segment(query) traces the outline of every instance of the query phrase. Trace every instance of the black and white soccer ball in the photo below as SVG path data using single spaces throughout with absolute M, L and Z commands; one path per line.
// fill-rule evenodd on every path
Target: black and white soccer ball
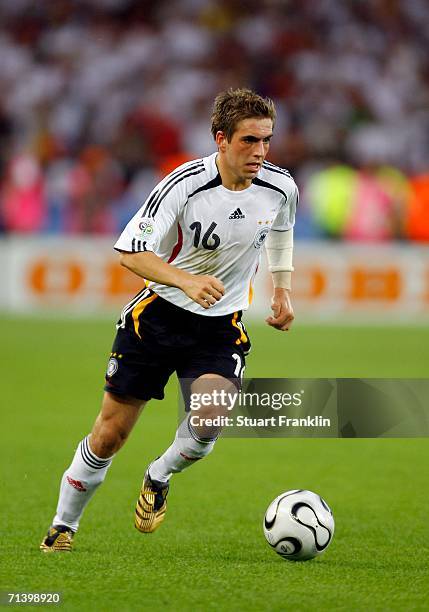
M 297 561 L 305 561 L 320 555 L 326 550 L 332 540 L 335 525 L 332 512 L 327 503 L 316 493 L 306 490 L 291 490 L 283 493 L 274 499 L 266 511 L 263 523 L 265 537 L 271 548 L 285 559 Z

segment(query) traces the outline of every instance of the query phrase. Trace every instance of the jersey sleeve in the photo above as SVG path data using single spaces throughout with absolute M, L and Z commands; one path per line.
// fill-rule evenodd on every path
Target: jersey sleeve
M 176 222 L 185 200 L 184 189 L 180 184 L 170 190 L 164 180 L 154 189 L 140 209 L 127 225 L 114 246 L 115 250 L 127 252 L 140 252 L 151 251 L 156 253 L 161 241 Z
M 297 185 L 293 181 L 293 187 L 290 191 L 289 198 L 285 199 L 272 225 L 271 229 L 275 231 L 286 231 L 290 229 L 294 226 L 297 205 L 299 200 L 299 194 Z

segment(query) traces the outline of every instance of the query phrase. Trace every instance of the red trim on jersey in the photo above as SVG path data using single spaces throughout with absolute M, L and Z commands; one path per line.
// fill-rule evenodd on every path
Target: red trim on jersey
M 173 249 L 169 259 L 167 263 L 171 263 L 176 258 L 180 251 L 183 245 L 183 233 L 180 225 L 178 222 L 178 237 L 177 242 Z

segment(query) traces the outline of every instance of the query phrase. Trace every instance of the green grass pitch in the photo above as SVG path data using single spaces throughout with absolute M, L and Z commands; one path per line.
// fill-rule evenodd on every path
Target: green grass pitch
M 275 439 L 221 439 L 211 456 L 173 479 L 166 521 L 157 533 L 145 536 L 133 528 L 133 511 L 145 466 L 170 442 L 176 427 L 176 382 L 170 381 L 165 402 L 151 402 L 123 450 L 117 455 L 105 483 L 86 510 L 72 555 L 43 555 L 37 548 L 54 513 L 59 480 L 79 440 L 89 431 L 100 403 L 104 371 L 115 327 L 106 321 L 5 318 L 0 320 L 2 397 L 2 456 L 1 589 L 10 592 L 62 592 L 61 610 L 107 611 L 160 610 L 198 611 L 363 610 L 427 610 L 429 605 L 428 546 L 428 501 L 429 453 L 426 439 Z M 248 362 L 247 376 L 272 377 L 428 377 L 429 329 L 414 327 L 366 327 L 296 326 L 286 335 L 263 326 L 249 325 L 254 347 Z M 290 488 L 308 488 L 321 494 L 333 508 L 337 530 L 329 550 L 319 559 L 304 563 L 290 563 L 271 552 L 262 535 L 262 517 L 272 498 Z

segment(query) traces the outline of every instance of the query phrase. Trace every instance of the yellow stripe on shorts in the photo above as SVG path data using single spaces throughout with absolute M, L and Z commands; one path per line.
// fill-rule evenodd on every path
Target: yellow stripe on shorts
M 242 326 L 237 322 L 238 314 L 238 312 L 235 312 L 232 319 L 232 325 L 239 330 L 240 334 L 240 338 L 237 339 L 235 343 L 238 345 L 243 342 L 244 343 L 248 341 L 248 339 L 246 335 L 243 330 Z
M 135 332 L 141 340 L 141 336 L 139 332 L 139 325 L 140 323 L 139 318 L 141 314 L 148 305 L 159 296 L 155 293 L 153 295 L 147 298 L 140 302 L 133 308 L 132 313 L 132 317 L 134 322 L 134 326 Z

